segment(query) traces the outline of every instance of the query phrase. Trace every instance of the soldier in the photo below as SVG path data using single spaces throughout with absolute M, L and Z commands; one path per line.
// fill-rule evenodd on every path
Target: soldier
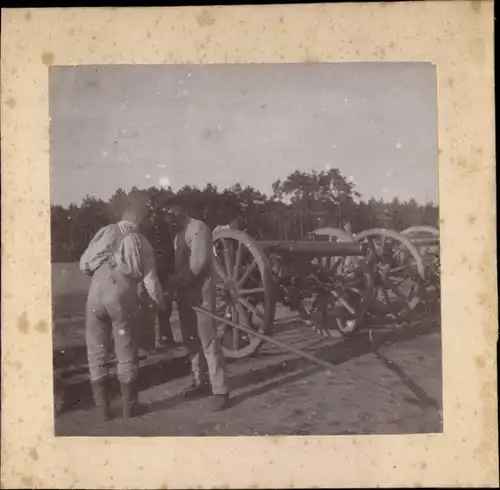
M 208 375 L 212 390 L 214 410 L 222 410 L 227 406 L 230 394 L 226 385 L 225 360 L 217 333 L 214 321 L 205 315 L 196 313 L 192 306 L 201 306 L 211 311 L 215 311 L 215 286 L 212 269 L 213 252 L 212 247 L 212 233 L 204 222 L 189 217 L 184 207 L 172 201 L 165 207 L 165 219 L 176 235 L 174 240 L 175 272 L 164 289 L 176 293 L 177 302 L 183 340 L 191 361 L 192 383 L 182 394 L 188 398 L 208 394 L 209 386 L 206 379 L 206 373 L 202 367 L 202 361 L 206 359 Z
M 103 228 L 96 233 L 80 260 L 80 269 L 85 273 L 92 276 L 86 307 L 86 339 L 90 376 L 94 400 L 101 416 L 105 421 L 110 418 L 110 401 L 108 355 L 113 342 L 117 361 L 117 375 L 120 382 L 122 401 L 122 418 L 128 418 L 139 414 L 138 388 L 137 381 L 139 371 L 137 337 L 137 330 L 141 321 L 141 305 L 138 286 L 142 282 L 153 303 L 160 311 L 164 309 L 163 293 L 157 274 L 152 246 L 140 231 L 138 227 L 147 214 L 147 204 L 137 197 L 130 197 L 120 222 Z
M 165 284 L 168 280 L 168 278 L 174 271 L 174 255 L 173 238 L 165 221 L 157 212 L 153 217 L 152 243 L 155 253 L 158 275 L 161 284 Z M 173 348 L 178 345 L 174 338 L 171 324 L 172 306 L 171 298 L 168 295 L 164 298 L 165 302 L 165 310 L 158 312 L 157 325 L 155 329 L 155 350 L 167 348 Z

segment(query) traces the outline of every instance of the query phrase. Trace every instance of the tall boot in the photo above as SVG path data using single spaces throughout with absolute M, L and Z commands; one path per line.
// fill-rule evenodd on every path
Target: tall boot
M 105 379 L 100 380 L 91 382 L 92 391 L 95 403 L 99 417 L 104 421 L 107 421 L 111 419 L 110 400 L 110 396 L 108 379 Z
M 138 385 L 137 381 L 126 383 L 121 383 L 122 411 L 122 418 L 127 419 L 135 417 L 142 413 L 142 408 L 139 403 L 138 396 Z

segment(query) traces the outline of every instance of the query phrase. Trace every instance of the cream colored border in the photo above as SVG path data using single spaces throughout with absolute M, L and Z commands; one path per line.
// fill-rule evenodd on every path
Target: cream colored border
M 260 488 L 331 486 L 496 485 L 498 481 L 497 450 L 495 345 L 496 339 L 495 220 L 493 58 L 493 6 L 491 2 L 430 1 L 388 5 L 368 4 L 160 9 L 110 9 L 4 10 L 2 21 L 2 420 L 2 487 L 13 488 Z M 307 62 L 309 61 L 434 61 L 437 65 L 439 102 L 440 186 L 442 256 L 444 375 L 444 435 L 402 436 L 141 439 L 54 439 L 52 413 L 49 196 L 48 65 L 131 63 Z

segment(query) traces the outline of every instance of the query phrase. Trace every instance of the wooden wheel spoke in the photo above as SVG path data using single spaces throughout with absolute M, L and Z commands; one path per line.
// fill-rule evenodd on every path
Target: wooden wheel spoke
M 264 288 L 262 287 L 257 287 L 259 288 L 245 289 L 241 290 L 237 293 L 241 296 L 246 296 L 259 293 L 264 293 Z
M 238 329 L 234 328 L 232 330 L 232 349 L 235 350 L 235 351 L 239 349 L 240 341 L 240 333 Z
M 232 340 L 232 348 L 236 351 L 239 347 L 239 342 L 240 334 L 238 329 L 234 328 L 232 328 Z M 231 318 L 234 323 L 238 323 L 238 312 L 235 306 L 231 306 Z
M 243 243 L 239 241 L 236 257 L 233 274 L 233 280 L 236 281 L 238 280 L 238 277 L 241 266 L 243 251 Z
M 216 269 L 219 275 L 224 281 L 228 281 L 229 279 L 225 271 L 225 267 L 224 267 L 219 259 L 219 256 L 214 254 L 215 269 Z
M 406 265 L 402 265 L 397 267 L 396 267 L 389 270 L 389 273 L 400 272 L 404 271 L 405 270 L 407 266 Z
M 228 279 L 233 277 L 234 268 L 233 266 L 231 254 L 232 250 L 227 240 L 223 239 L 222 241 L 223 245 L 225 268 Z
M 258 260 L 254 259 L 251 264 L 247 267 L 243 275 L 237 284 L 237 287 L 240 288 L 242 287 L 257 267 L 257 261 Z
M 386 236 L 382 236 L 380 244 L 380 255 L 383 256 L 385 251 Z
M 239 303 L 244 306 L 247 310 L 255 315 L 262 321 L 264 321 L 264 316 L 262 312 L 248 301 L 247 299 L 240 297 L 238 300 Z
M 372 237 L 368 237 L 366 240 L 367 242 L 369 251 L 371 251 L 372 256 L 378 261 L 381 257 L 377 248 L 374 240 Z
M 345 298 L 339 294 L 334 290 L 332 290 L 331 293 L 349 312 L 351 314 L 355 317 L 356 313 L 355 310 Z

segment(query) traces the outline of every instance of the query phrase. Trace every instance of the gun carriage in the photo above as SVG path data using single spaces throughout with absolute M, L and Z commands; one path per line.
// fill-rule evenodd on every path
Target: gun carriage
M 410 318 L 416 307 L 429 299 L 429 289 L 439 290 L 439 242 L 438 231 L 431 227 L 412 227 L 400 233 L 383 229 L 372 229 L 353 235 L 341 229 L 325 228 L 313 231 L 303 241 L 257 241 L 241 230 L 219 229 L 213 233 L 214 268 L 217 279 L 217 301 L 215 314 L 201 308 L 196 308 L 201 312 L 212 316 L 217 323 L 225 357 L 244 358 L 255 354 L 264 341 L 281 344 L 272 339 L 273 330 L 284 323 L 301 321 L 315 333 L 328 337 L 334 328 L 346 336 L 351 335 L 365 325 L 370 317 L 402 325 Z M 281 305 L 293 312 L 291 317 L 275 322 L 276 307 Z

